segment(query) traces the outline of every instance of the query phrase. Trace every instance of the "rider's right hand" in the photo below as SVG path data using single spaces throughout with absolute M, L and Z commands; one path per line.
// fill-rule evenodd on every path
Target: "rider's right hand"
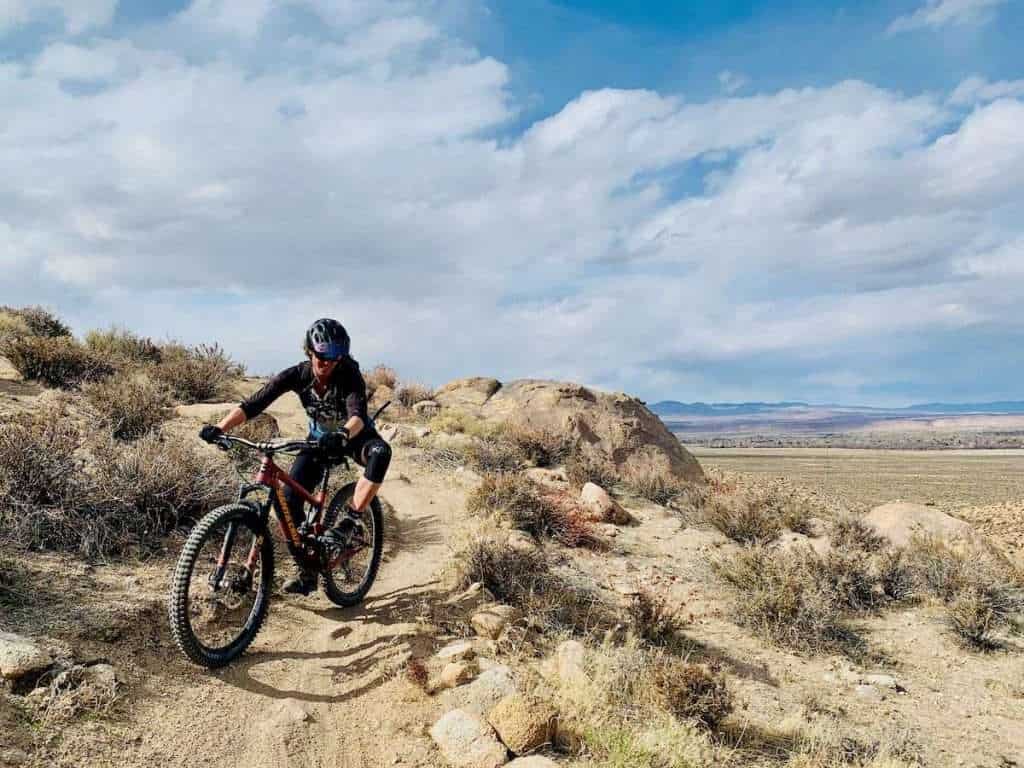
M 204 425 L 201 429 L 199 433 L 200 438 L 205 441 L 212 444 L 216 442 L 224 436 L 223 431 L 215 425 Z

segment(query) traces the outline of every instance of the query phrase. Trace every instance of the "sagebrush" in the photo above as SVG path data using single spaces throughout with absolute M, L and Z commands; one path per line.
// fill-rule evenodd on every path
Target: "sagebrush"
M 244 374 L 244 367 L 231 359 L 218 344 L 191 346 L 171 342 L 160 347 L 161 360 L 151 370 L 150 374 L 154 380 L 163 384 L 171 391 L 176 399 L 186 404 L 207 401 L 219 401 L 231 399 L 235 396 L 234 385 L 236 380 Z
M 148 338 L 139 336 L 125 329 L 115 327 L 107 330 L 91 330 L 86 334 L 85 344 L 91 351 L 113 363 L 122 365 L 137 364 L 158 363 L 162 358 L 160 346 Z
M 70 336 L 54 336 L 33 335 L 8 337 L 3 343 L 0 351 L 25 379 L 39 381 L 51 387 L 70 389 L 75 388 L 86 382 L 99 380 L 112 374 L 115 368 L 109 362 L 92 352 Z
M 173 416 L 173 399 L 170 391 L 163 385 L 152 381 L 144 375 L 122 372 L 102 381 L 86 384 L 83 388 L 83 395 L 94 411 L 98 421 L 113 437 L 125 440 L 133 440 L 148 433 Z

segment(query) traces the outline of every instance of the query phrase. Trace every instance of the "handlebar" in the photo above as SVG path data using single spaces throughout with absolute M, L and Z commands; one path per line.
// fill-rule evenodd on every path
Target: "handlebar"
M 229 435 L 223 435 L 213 443 L 226 451 L 233 443 L 259 451 L 265 454 L 282 453 L 296 453 L 303 450 L 313 450 L 319 447 L 318 441 L 310 440 L 284 440 L 262 441 L 255 442 Z

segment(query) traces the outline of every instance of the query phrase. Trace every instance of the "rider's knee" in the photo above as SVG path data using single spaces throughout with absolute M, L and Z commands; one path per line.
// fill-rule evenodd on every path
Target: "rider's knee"
M 366 466 L 364 474 L 367 480 L 376 483 L 382 483 L 391 461 L 392 453 L 390 446 L 384 440 L 375 440 L 366 447 Z

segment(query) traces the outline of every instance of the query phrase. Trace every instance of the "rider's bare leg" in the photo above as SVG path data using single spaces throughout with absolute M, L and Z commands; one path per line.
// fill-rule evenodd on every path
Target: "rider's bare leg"
M 360 477 L 356 485 L 351 504 L 354 511 L 360 513 L 365 510 L 379 491 L 381 484 L 372 482 L 365 477 Z

